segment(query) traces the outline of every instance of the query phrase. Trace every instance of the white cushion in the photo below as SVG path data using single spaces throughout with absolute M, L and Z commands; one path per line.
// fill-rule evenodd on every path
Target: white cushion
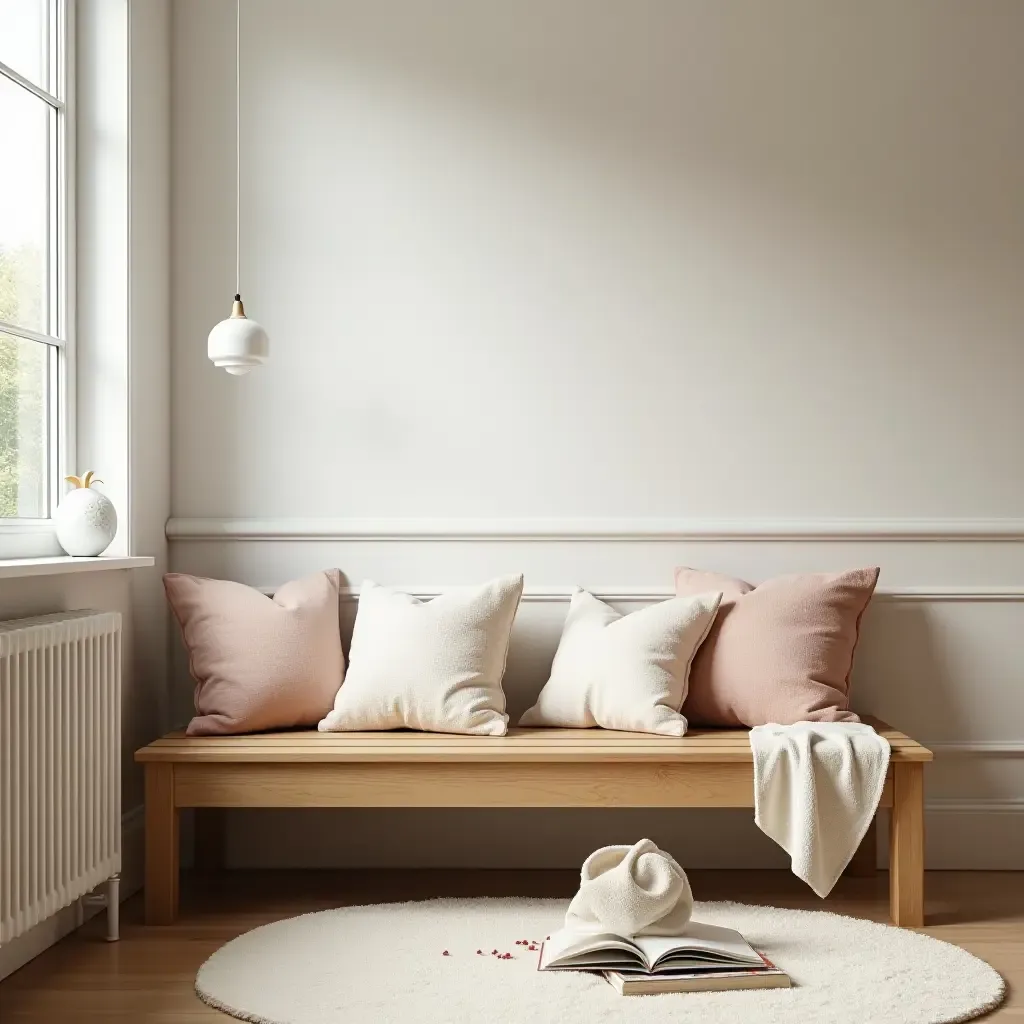
M 362 586 L 353 633 L 348 674 L 335 699 L 333 710 L 319 723 L 319 731 L 387 730 L 405 728 L 438 732 L 505 735 L 508 721 L 502 684 L 511 629 L 523 587 L 522 575 L 497 579 L 478 587 L 453 589 L 428 602 L 366 580 Z
M 535 705 L 522 716 L 519 725 L 585 728 L 592 727 L 683 736 L 688 725 L 680 710 L 686 697 L 690 663 L 713 623 L 723 594 L 719 592 L 668 600 L 623 615 L 584 590 L 575 591 L 548 679 Z

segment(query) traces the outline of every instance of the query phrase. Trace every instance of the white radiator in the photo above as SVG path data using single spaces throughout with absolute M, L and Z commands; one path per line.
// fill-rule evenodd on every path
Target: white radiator
M 7 942 L 107 882 L 108 937 L 117 938 L 117 880 L 121 865 L 120 723 L 121 719 L 121 618 L 118 613 L 78 611 L 0 622 L 0 944 Z

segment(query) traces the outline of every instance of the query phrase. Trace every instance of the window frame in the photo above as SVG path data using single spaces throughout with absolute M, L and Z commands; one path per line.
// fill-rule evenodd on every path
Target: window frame
M 51 361 L 47 390 L 48 440 L 47 516 L 31 518 L 0 517 L 0 560 L 63 554 L 55 538 L 53 516 L 63 491 L 63 478 L 75 471 L 76 430 L 75 357 L 75 153 L 74 81 L 75 0 L 48 0 L 48 89 L 36 84 L 0 61 L 0 75 L 46 104 L 51 111 L 48 145 L 48 184 L 47 253 L 48 323 L 57 333 L 43 334 L 0 320 L 0 332 L 46 345 L 57 354 Z

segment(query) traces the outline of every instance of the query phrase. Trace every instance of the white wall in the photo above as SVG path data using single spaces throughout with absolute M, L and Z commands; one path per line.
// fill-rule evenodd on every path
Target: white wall
M 557 0 L 514 6 L 495 0 L 244 3 L 242 296 L 272 337 L 271 364 L 241 381 L 211 370 L 204 354 L 207 330 L 226 313 L 233 286 L 233 4 L 175 0 L 173 21 L 172 560 L 176 568 L 270 585 L 319 566 L 427 589 L 523 568 L 529 587 L 637 588 L 654 600 L 682 561 L 758 579 L 780 572 L 879 563 L 890 595 L 870 612 L 857 668 L 857 703 L 923 739 L 951 742 L 930 774 L 932 864 L 1006 866 L 1024 859 L 1024 703 L 1016 643 L 1024 624 L 1024 404 L 1018 399 L 1024 368 L 1024 64 L 1017 58 L 1024 8 L 1008 0 L 973 7 L 947 2 L 837 4 Z M 450 862 L 457 854 L 445 832 L 458 829 L 471 862 L 576 862 L 587 843 L 643 828 L 685 845 L 692 862 L 763 861 L 774 856 L 745 818 L 660 816 L 426 815 L 370 813 L 321 815 L 285 847 L 269 815 L 249 815 L 234 835 L 238 862 Z M 514 708 L 539 687 L 565 604 L 528 600 L 519 621 L 508 683 Z M 187 714 L 187 684 L 181 680 L 176 707 Z
M 152 556 L 156 566 L 128 573 L 133 642 L 125 689 L 126 810 L 141 803 L 141 775 L 130 758 L 134 750 L 160 732 L 164 716 L 167 667 L 167 615 L 159 576 L 167 566 L 165 527 L 170 501 L 169 333 L 169 263 L 170 5 L 164 0 L 93 0 L 77 10 L 77 85 L 78 443 L 79 467 L 97 469 L 119 512 L 119 529 L 110 553 Z M 67 590 L 55 581 L 48 591 L 59 610 Z
M 129 416 L 127 466 L 131 498 L 129 523 L 131 553 L 155 557 L 154 571 L 132 574 L 136 626 L 135 671 L 145 686 L 155 720 L 138 746 L 160 731 L 167 712 L 168 615 L 161 579 L 169 564 L 165 528 L 170 509 L 170 65 L 171 6 L 168 0 L 129 0 L 129 208 L 128 261 Z

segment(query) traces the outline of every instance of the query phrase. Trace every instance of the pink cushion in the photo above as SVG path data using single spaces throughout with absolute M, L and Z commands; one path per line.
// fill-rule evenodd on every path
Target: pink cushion
M 164 575 L 165 590 L 189 653 L 190 671 L 195 682 L 195 716 L 187 728 L 188 735 L 233 734 L 304 726 L 313 727 L 328 713 L 344 677 L 345 663 L 340 637 L 339 614 L 340 571 L 328 570 L 283 585 L 272 598 L 240 583 L 172 573 Z
M 860 721 L 849 709 L 850 677 L 861 617 L 872 596 L 879 573 L 877 566 L 836 574 L 809 574 L 782 576 L 755 586 L 721 574 L 680 567 L 675 574 L 677 596 L 688 596 L 718 589 L 724 594 L 717 618 L 691 667 L 689 694 L 682 710 L 693 725 L 748 727 L 770 723 Z

